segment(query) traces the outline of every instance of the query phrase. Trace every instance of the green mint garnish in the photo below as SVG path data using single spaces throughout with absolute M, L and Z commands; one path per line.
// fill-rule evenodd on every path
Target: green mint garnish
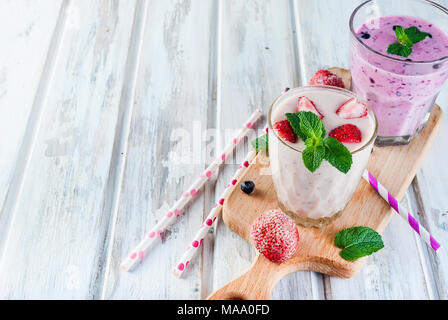
M 309 171 L 314 172 L 319 168 L 324 159 L 325 154 L 326 150 L 323 146 L 310 146 L 305 149 L 302 154 L 302 158 L 305 166 Z
M 299 116 L 299 123 L 302 133 L 308 138 L 317 139 L 321 139 L 326 135 L 326 131 L 323 124 L 322 120 L 318 116 L 311 112 L 305 112 Z
M 417 27 L 413 26 L 405 29 L 401 26 L 395 26 L 395 32 L 398 42 L 392 44 L 388 46 L 387 53 L 404 57 L 408 57 L 411 55 L 414 44 L 423 41 L 426 37 L 431 36 L 430 34 L 425 32 L 421 32 Z
M 257 152 L 264 149 L 268 149 L 268 135 L 267 133 L 259 137 L 252 141 L 251 142 L 252 145 Z
M 300 126 L 300 120 L 297 114 L 295 113 L 288 113 L 284 115 L 286 116 L 286 118 L 289 122 L 294 131 L 299 137 L 301 139 L 306 142 L 307 136 L 301 131 Z
M 394 43 L 389 46 L 387 52 L 390 54 L 396 55 L 404 57 L 409 57 L 412 52 L 412 47 L 403 46 L 402 44 L 398 43 Z
M 344 259 L 348 261 L 353 261 L 365 256 L 368 256 L 377 251 L 385 247 L 384 246 L 381 235 L 374 230 L 368 227 L 361 226 L 357 227 L 347 228 L 339 232 L 336 236 L 334 240 L 334 244 L 338 247 L 344 249 L 340 252 L 340 256 Z
M 431 37 L 431 33 L 421 32 L 417 27 L 413 26 L 406 29 L 405 28 L 405 32 L 409 40 L 414 44 L 422 41 L 428 37 L 428 36 Z
M 325 147 L 326 151 L 324 158 L 329 163 L 340 171 L 346 174 L 350 170 L 352 163 L 352 157 L 350 151 L 338 140 L 332 137 L 328 137 L 324 139 L 323 143 Z
M 352 163 L 352 156 L 349 150 L 340 142 L 334 138 L 328 137 L 324 139 L 326 132 L 322 121 L 318 116 L 311 112 L 307 111 L 302 111 L 294 114 L 290 113 L 286 114 L 287 119 L 291 125 L 295 133 L 305 142 L 306 148 L 302 154 L 302 159 L 306 168 L 312 172 L 315 172 L 320 166 L 323 160 L 327 160 L 330 164 L 340 171 L 346 173 L 350 170 Z
M 402 27 L 400 26 L 396 26 L 395 28 L 395 32 L 398 42 L 403 45 L 406 46 L 412 47 L 414 43 L 410 39 L 407 35 L 406 30 Z

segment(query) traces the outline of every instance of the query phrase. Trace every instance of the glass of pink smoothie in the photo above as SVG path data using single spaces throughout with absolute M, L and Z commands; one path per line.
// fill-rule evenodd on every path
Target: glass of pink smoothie
M 379 122 L 377 145 L 382 146 L 408 144 L 414 136 L 422 130 L 428 119 L 437 97 L 448 77 L 448 10 L 430 1 L 418 0 L 395 1 L 385 0 L 370 0 L 360 5 L 353 13 L 350 19 L 351 38 L 350 55 L 350 69 L 352 76 L 352 90 L 362 99 L 366 101 L 374 110 Z M 395 32 L 396 26 L 401 26 L 405 29 L 414 26 L 421 31 L 431 34 L 426 39 L 413 45 L 412 52 L 407 58 L 387 52 L 388 46 L 398 41 Z
M 273 103 L 268 114 L 269 151 L 270 167 L 279 205 L 283 212 L 287 214 L 298 224 L 308 227 L 321 227 L 330 223 L 337 218 L 352 197 L 367 165 L 377 133 L 377 120 L 373 111 L 368 106 L 365 114 L 360 117 L 346 119 L 337 114 L 338 109 L 347 102 L 357 98 L 353 92 L 340 88 L 325 86 L 307 86 L 290 90 L 282 95 Z M 344 174 L 324 160 L 316 172 L 310 172 L 305 166 L 302 160 L 302 153 L 306 144 L 298 138 L 292 142 L 284 138 L 280 133 L 276 124 L 286 120 L 286 113 L 295 113 L 299 111 L 298 104 L 305 97 L 310 100 L 320 115 L 328 136 L 335 129 L 341 126 L 348 125 L 356 126 L 359 130 L 361 135 L 358 142 L 343 143 L 351 153 L 353 162 L 348 173 Z

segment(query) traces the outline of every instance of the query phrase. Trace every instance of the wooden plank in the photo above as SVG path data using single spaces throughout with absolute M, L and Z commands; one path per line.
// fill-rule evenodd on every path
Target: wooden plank
M 413 236 L 408 226 L 400 221 L 393 222 L 385 231 L 383 237 L 386 245 L 390 243 L 389 247 L 392 252 L 387 259 L 376 260 L 372 259 L 369 263 L 367 271 L 372 270 L 368 282 L 362 273 L 351 280 L 342 280 L 325 276 L 324 278 L 326 299 L 357 299 L 361 297 L 368 299 L 399 298 L 428 298 L 430 289 L 426 287 L 423 265 L 415 241 L 410 241 Z M 349 34 L 348 23 L 350 15 L 354 8 L 362 2 L 357 0 L 335 1 L 326 0 L 318 1 L 295 0 L 296 18 L 299 26 L 297 35 L 299 47 L 300 67 L 303 82 L 307 82 L 317 69 L 337 66 L 348 68 L 349 64 L 348 56 L 349 50 Z M 403 247 L 404 239 L 410 240 L 409 244 Z M 414 261 L 414 263 L 403 263 L 403 261 Z M 376 283 L 373 291 L 371 283 Z M 413 283 L 409 281 L 412 274 Z M 317 39 L 326 39 L 321 42 Z M 409 292 L 410 287 L 414 292 Z M 406 197 L 403 201 L 407 201 Z
M 212 294 L 212 299 L 227 299 L 242 298 L 251 300 L 258 299 L 267 299 L 278 280 L 287 274 L 298 271 L 310 270 L 342 278 L 350 278 L 356 275 L 365 263 L 367 258 L 359 259 L 353 262 L 346 261 L 339 256 L 340 249 L 334 245 L 334 237 L 340 231 L 346 228 L 356 226 L 367 226 L 382 233 L 391 219 L 395 214 L 388 204 L 378 195 L 368 183 L 361 179 L 353 196 L 338 218 L 330 224 L 321 228 L 306 228 L 299 225 L 300 242 L 295 255 L 290 259 L 282 263 L 275 263 L 258 254 L 250 269 L 243 275 Z M 397 199 L 402 199 L 406 190 L 411 183 L 425 155 L 437 134 L 441 122 L 442 110 L 437 106 L 433 111 L 426 127 L 408 146 L 402 147 L 374 148 L 368 164 L 367 169 L 383 183 L 390 192 L 396 195 Z M 223 204 L 223 220 L 230 228 L 251 243 L 250 230 L 254 220 L 262 213 L 279 207 L 271 175 L 265 174 L 268 161 L 263 158 L 263 154 L 259 154 L 257 163 L 252 164 L 242 176 L 240 181 L 249 180 L 254 181 L 258 191 L 250 196 L 245 194 L 235 185 Z M 388 172 L 397 172 L 392 177 Z M 270 142 L 272 138 L 270 133 Z
M 448 251 L 443 249 L 448 243 L 448 200 L 446 196 L 446 191 L 448 188 L 448 170 L 446 164 L 446 159 L 448 155 L 448 143 L 446 138 L 448 134 L 448 127 L 445 123 L 442 127 L 439 135 L 434 142 L 437 148 L 433 148 L 428 154 L 413 184 L 413 208 L 416 213 L 418 212 L 418 219 L 441 244 L 442 248 L 435 253 L 417 238 L 417 240 L 421 246 L 422 258 L 425 259 L 427 270 L 427 279 L 430 285 L 432 285 L 434 298 L 443 299 L 448 299 L 448 269 L 445 267 L 448 263 Z M 436 102 L 444 108 L 448 105 L 448 87 L 445 85 Z M 438 3 L 445 7 L 448 7 L 448 0 L 439 0 Z
M 219 70 L 218 77 L 218 88 L 217 127 L 221 144 L 225 139 L 225 130 L 238 128 L 255 108 L 262 108 L 266 113 L 273 101 L 285 88 L 299 85 L 298 78 L 299 71 L 296 65 L 294 26 L 290 1 L 241 1 L 235 0 L 220 2 L 220 41 L 218 61 Z M 254 249 L 239 236 L 221 224 L 215 236 L 213 264 L 213 286 L 209 288 L 208 294 L 225 284 L 249 268 L 254 256 Z M 280 283 L 273 294 L 273 299 L 286 299 L 291 298 L 310 299 L 314 298 L 312 277 L 310 272 L 303 272 L 292 275 Z M 236 165 L 227 165 L 217 183 L 216 193 L 220 193 L 236 168 Z M 236 163 L 243 160 L 244 152 L 241 148 L 232 160 Z M 314 293 L 320 290 L 314 287 Z M 258 128 L 263 129 L 261 123 Z
M 102 299 L 199 299 L 201 295 L 201 281 L 200 258 L 190 262 L 190 268 L 181 279 L 175 277 L 172 271 L 195 231 L 201 224 L 204 212 L 204 199 L 198 199 L 186 210 L 180 221 L 173 225 L 162 236 L 163 240 L 148 252 L 142 264 L 129 273 L 122 271 L 119 267 L 121 261 L 177 199 L 202 171 L 206 162 L 210 162 L 210 158 L 205 159 L 205 146 L 211 142 L 205 136 L 208 125 L 208 112 L 212 102 L 211 94 L 213 67 L 213 46 L 210 42 L 214 36 L 213 25 L 216 18 L 216 7 L 212 1 L 190 1 L 172 0 L 168 1 L 144 1 L 145 5 L 141 10 L 145 16 L 143 40 L 138 59 L 135 90 L 128 94 L 133 95 L 128 136 L 124 133 L 126 163 L 122 173 L 123 177 L 117 196 L 119 200 L 113 229 L 111 250 L 108 257 Z
M 35 125 L 33 142 L 22 156 L 26 159 L 21 185 L 17 190 L 17 197 L 9 232 L 5 237 L 6 241 L 0 268 L 0 297 L 5 298 L 52 299 L 92 298 L 97 290 L 96 273 L 104 247 L 104 239 L 109 221 L 108 213 L 102 213 L 102 203 L 108 175 L 116 125 L 124 70 L 135 9 L 135 1 L 117 2 L 84 0 L 71 2 L 65 9 L 63 23 L 57 32 L 61 33 L 53 52 L 49 53 L 52 58 L 51 71 L 43 81 L 48 81 L 43 90 L 38 118 L 29 120 Z
M 57 23 L 63 1 L 44 2 L 19 0 L 20 1 L 0 1 L 0 8 L 1 15 L 0 24 L 0 41 L 7 45 L 7 50 L 0 50 L 0 169 L 0 226 L 1 234 L 4 234 L 9 217 L 9 213 L 5 211 L 4 207 L 19 157 L 20 150 L 26 133 L 28 120 L 33 108 L 33 104 L 39 85 L 54 30 Z
M 419 220 L 428 230 L 441 243 L 441 248 L 436 254 L 423 243 L 422 250 L 423 256 L 428 262 L 428 269 L 429 279 L 434 285 L 436 299 L 448 299 L 448 270 L 446 266 L 448 263 L 448 251 L 445 249 L 448 244 L 448 200 L 446 194 L 446 190 L 448 190 L 448 170 L 446 163 L 448 144 L 446 137 L 448 136 L 448 127 L 445 123 L 442 127 L 441 131 L 435 142 L 437 148 L 433 148 L 429 153 L 424 162 L 422 168 L 413 184 L 413 189 L 415 193 L 415 211 L 418 212 Z M 437 101 L 443 106 L 448 106 L 448 89 L 446 86 Z

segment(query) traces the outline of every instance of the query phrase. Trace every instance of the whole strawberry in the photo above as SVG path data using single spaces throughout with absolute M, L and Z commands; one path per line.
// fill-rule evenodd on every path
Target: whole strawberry
M 255 248 L 269 260 L 275 262 L 283 262 L 291 258 L 295 253 L 297 249 L 299 240 L 299 235 L 297 227 L 292 219 L 280 210 L 271 210 L 262 214 L 256 219 L 251 228 L 251 238 Z
M 341 78 L 327 70 L 320 70 L 311 78 L 310 83 L 310 85 L 322 85 L 333 86 L 343 88 L 345 88 L 343 81 Z

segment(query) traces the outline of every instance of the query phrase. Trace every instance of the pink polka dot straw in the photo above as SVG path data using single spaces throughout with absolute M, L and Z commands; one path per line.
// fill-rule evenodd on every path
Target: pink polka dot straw
M 421 226 L 418 222 L 397 200 L 384 186 L 380 184 L 374 176 L 369 172 L 366 169 L 363 174 L 363 177 L 376 191 L 404 220 L 408 222 L 408 223 L 421 238 L 435 251 L 436 251 L 440 248 L 440 244 L 432 237 L 425 228 Z
M 130 271 L 138 262 L 142 261 L 147 252 L 156 242 L 160 238 L 160 234 L 169 226 L 173 224 L 189 202 L 195 198 L 199 191 L 215 171 L 233 151 L 237 145 L 243 138 L 249 134 L 254 123 L 261 117 L 262 111 L 259 109 L 256 109 L 242 127 L 236 136 L 231 142 L 227 144 L 223 151 L 219 155 L 204 171 L 182 195 L 172 207 L 146 235 L 141 241 L 124 259 L 121 264 L 121 270 Z
M 203 241 L 217 217 L 222 209 L 225 199 L 229 193 L 233 186 L 237 184 L 240 177 L 242 173 L 245 169 L 249 167 L 250 163 L 256 155 L 256 151 L 252 148 L 251 148 L 242 164 L 236 171 L 229 183 L 224 190 L 220 196 L 218 201 L 209 213 L 202 225 L 200 226 L 193 239 L 189 243 L 187 248 L 180 260 L 177 264 L 174 269 L 174 274 L 180 278 L 184 272 L 189 264 L 192 258 L 195 256 L 203 242 Z

